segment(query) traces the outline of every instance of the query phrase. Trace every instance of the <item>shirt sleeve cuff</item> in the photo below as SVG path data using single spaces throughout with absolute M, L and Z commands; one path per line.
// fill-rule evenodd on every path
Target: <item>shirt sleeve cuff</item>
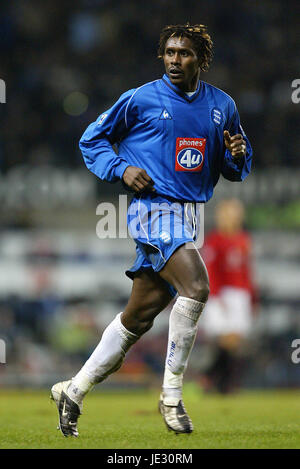
M 122 177 L 127 167 L 130 166 L 127 162 L 122 160 L 119 165 L 115 168 L 115 176 L 119 178 L 120 179 L 122 179 Z
M 227 153 L 229 160 L 234 168 L 238 170 L 241 170 L 244 166 L 246 157 L 244 156 L 236 158 L 233 157 L 231 153 L 227 149 Z
M 237 166 L 239 169 L 243 168 L 243 167 L 245 163 L 245 156 L 241 156 L 243 157 L 236 158 L 232 157 L 234 162 Z

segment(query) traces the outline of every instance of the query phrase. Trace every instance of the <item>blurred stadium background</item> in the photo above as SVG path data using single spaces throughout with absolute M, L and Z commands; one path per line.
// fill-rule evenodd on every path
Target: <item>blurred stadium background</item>
M 227 92 L 236 100 L 244 127 L 254 148 L 253 172 L 244 184 L 234 184 L 221 180 L 213 198 L 205 207 L 205 230 L 212 228 L 214 207 L 219 199 L 235 196 L 244 202 L 247 216 L 246 225 L 254 240 L 254 270 L 260 301 L 253 329 L 245 350 L 245 371 L 242 384 L 243 388 L 281 388 L 300 386 L 300 365 L 291 363 L 292 340 L 300 337 L 300 162 L 300 105 L 292 102 L 292 80 L 299 78 L 299 4 L 296 0 L 280 1 L 183 1 L 159 0 L 152 2 L 110 0 L 49 1 L 17 0 L 13 2 L 1 2 L 0 31 L 0 78 L 6 82 L 6 104 L 0 104 L 0 214 L 1 220 L 0 247 L 0 338 L 6 341 L 7 365 L 0 365 L 0 387 L 45 387 L 76 372 L 98 342 L 101 332 L 116 313 L 122 310 L 130 293 L 131 282 L 123 273 L 134 259 L 134 243 L 129 239 L 98 239 L 96 235 L 97 205 L 103 201 L 118 202 L 118 193 L 124 193 L 124 187 L 101 182 L 85 168 L 78 147 L 78 141 L 84 129 L 124 91 L 159 77 L 163 73 L 162 65 L 155 57 L 160 29 L 166 24 L 189 21 L 207 24 L 215 45 L 212 69 L 202 78 Z M 158 316 L 155 326 L 131 351 L 123 368 L 105 382 L 102 386 L 151 386 L 160 384 L 167 341 L 168 313 Z M 188 373 L 190 379 L 197 380 L 210 358 L 205 338 L 200 329 Z

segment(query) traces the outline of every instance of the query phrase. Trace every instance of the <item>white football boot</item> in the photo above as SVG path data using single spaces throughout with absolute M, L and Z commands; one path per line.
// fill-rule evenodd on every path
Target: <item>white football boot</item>
M 57 383 L 51 388 L 51 392 L 50 397 L 56 404 L 59 416 L 59 423 L 58 428 L 62 433 L 66 437 L 71 436 L 78 437 L 77 423 L 78 419 L 82 412 L 82 405 L 80 406 L 72 400 L 71 400 L 67 394 L 67 389 L 72 380 Z
M 166 425 L 169 431 L 174 431 L 176 434 L 181 433 L 185 433 L 190 434 L 193 430 L 193 425 L 191 420 L 186 411 L 182 400 L 177 398 L 171 397 L 164 397 L 163 392 L 160 396 L 159 405 L 159 410 L 164 419 Z

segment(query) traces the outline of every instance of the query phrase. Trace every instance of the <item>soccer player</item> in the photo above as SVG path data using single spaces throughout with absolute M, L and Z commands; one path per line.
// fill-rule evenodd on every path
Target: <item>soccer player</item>
M 214 358 L 204 375 L 206 379 L 206 388 L 211 386 L 222 393 L 227 393 L 238 386 L 242 372 L 241 362 L 239 355 L 245 340 L 251 329 L 252 323 L 253 306 L 257 301 L 257 294 L 252 277 L 251 256 L 251 235 L 243 228 L 244 214 L 244 207 L 238 199 L 229 199 L 219 202 L 216 208 L 216 229 L 210 232 L 206 237 L 204 247 L 201 252 L 208 271 L 210 282 L 210 295 L 201 322 L 201 326 L 214 351 Z
M 136 243 L 136 261 L 127 274 L 133 281 L 132 292 L 127 305 L 106 328 L 96 349 L 74 378 L 52 386 L 51 393 L 59 411 L 59 425 L 63 434 L 77 436 L 77 421 L 81 412 L 83 399 L 92 387 L 120 368 L 126 352 L 152 325 L 155 318 L 169 303 L 174 296 L 178 296 L 170 314 L 168 342 L 163 387 L 159 402 L 159 409 L 169 430 L 179 433 L 190 433 L 194 428 L 182 401 L 183 377 L 197 332 L 197 324 L 209 295 L 209 283 L 206 268 L 194 243 L 199 227 L 198 203 L 208 201 L 221 174 L 231 181 L 242 181 L 250 172 L 252 153 L 251 146 L 241 126 L 238 111 L 232 98 L 219 89 L 201 80 L 199 75 L 208 69 L 212 56 L 212 42 L 205 25 L 167 25 L 161 32 L 158 55 L 164 61 L 165 73 L 162 78 L 125 92 L 111 108 L 100 115 L 85 131 L 79 143 L 86 166 L 101 179 L 111 182 L 121 180 L 134 194 L 128 210 L 129 228 Z M 117 154 L 112 148 L 117 145 Z

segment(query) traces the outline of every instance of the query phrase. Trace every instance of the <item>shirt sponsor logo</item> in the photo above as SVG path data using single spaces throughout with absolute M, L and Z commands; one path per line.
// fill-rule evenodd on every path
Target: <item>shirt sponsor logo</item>
M 178 171 L 199 172 L 203 169 L 205 150 L 206 142 L 206 138 L 182 138 L 178 137 L 176 140 L 176 147 L 175 170 Z

